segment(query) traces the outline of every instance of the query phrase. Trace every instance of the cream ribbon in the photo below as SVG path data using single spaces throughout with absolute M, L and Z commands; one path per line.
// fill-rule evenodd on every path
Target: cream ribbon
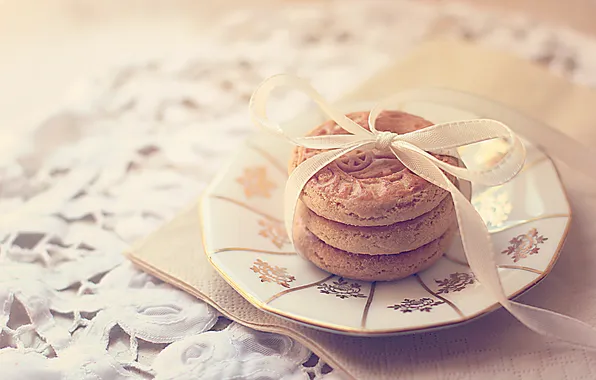
M 444 173 L 449 173 L 461 179 L 477 184 L 492 186 L 507 182 L 521 170 L 525 159 L 525 149 L 519 138 L 504 124 L 496 120 L 479 119 L 436 124 L 430 127 L 401 135 L 377 130 L 375 124 L 377 117 L 400 96 L 399 94 L 381 102 L 372 109 L 368 121 L 370 131 L 363 128 L 327 103 L 308 83 L 299 78 L 287 75 L 278 75 L 265 80 L 255 91 L 250 101 L 250 112 L 252 120 L 257 126 L 281 136 L 295 144 L 306 148 L 327 150 L 304 161 L 291 173 L 286 185 L 284 199 L 285 225 L 288 235 L 292 240 L 292 227 L 296 206 L 303 188 L 311 177 L 334 160 L 351 151 L 360 148 L 390 149 L 397 158 L 413 173 L 450 192 L 454 203 L 463 246 L 470 268 L 484 288 L 506 309 L 522 323 L 536 332 L 583 348 L 596 349 L 596 330 L 583 322 L 561 314 L 509 300 L 505 293 L 498 274 L 491 237 L 483 220 L 476 210 Z M 312 99 L 326 115 L 350 134 L 344 135 L 330 135 L 307 137 L 290 135 L 278 124 L 267 117 L 266 106 L 272 91 L 281 86 L 300 90 Z M 508 143 L 509 148 L 500 161 L 489 168 L 477 171 L 451 165 L 438 160 L 427 152 L 440 152 L 471 144 L 497 138 L 502 139 Z

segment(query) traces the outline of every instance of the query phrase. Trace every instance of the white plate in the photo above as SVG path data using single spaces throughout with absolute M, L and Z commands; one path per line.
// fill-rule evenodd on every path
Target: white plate
M 499 307 L 495 299 L 485 292 L 468 267 L 458 238 L 446 255 L 428 270 L 399 281 L 372 283 L 339 278 L 321 270 L 295 254 L 283 228 L 282 196 L 287 174 L 286 165 L 292 146 L 278 138 L 260 134 L 248 141 L 239 151 L 229 166 L 223 169 L 204 194 L 200 206 L 205 251 L 211 263 L 232 287 L 258 308 L 309 326 L 340 333 L 359 335 L 379 335 L 405 333 L 456 325 L 487 313 Z M 565 238 L 571 217 L 566 194 L 551 160 L 535 147 L 526 142 L 529 154 L 523 171 L 509 183 L 493 188 L 473 187 L 473 203 L 483 217 L 491 232 L 501 279 L 507 295 L 512 298 L 533 287 L 552 270 Z M 412 100 L 400 103 L 400 109 L 417 114 L 435 122 L 482 117 L 499 119 L 509 124 L 533 122 L 498 105 L 469 95 L 445 90 L 414 90 Z M 460 152 L 467 165 L 481 164 L 497 157 L 502 147 L 498 141 L 464 148 Z M 325 119 L 322 115 L 312 111 L 308 117 L 302 117 L 296 125 L 305 130 L 311 129 Z M 349 104 L 345 110 L 360 110 Z M 359 108 L 366 109 L 371 105 L 359 104 Z

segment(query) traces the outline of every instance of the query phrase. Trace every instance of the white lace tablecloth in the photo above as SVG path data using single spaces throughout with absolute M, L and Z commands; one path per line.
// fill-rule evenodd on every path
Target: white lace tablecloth
M 286 5 L 267 10 L 236 10 L 210 31 L 209 37 L 180 49 L 177 54 L 134 63 L 126 61 L 102 75 L 77 84 L 64 106 L 36 126 L 3 129 L 13 143 L 0 146 L 0 366 L 3 379 L 109 379 L 134 378 L 179 379 L 322 379 L 340 378 L 331 369 L 290 338 L 253 331 L 220 318 L 211 307 L 133 268 L 120 254 L 130 243 L 154 230 L 197 197 L 221 164 L 253 129 L 247 117 L 247 102 L 254 87 L 268 75 L 288 71 L 310 79 L 328 98 L 337 97 L 390 61 L 403 55 L 422 39 L 440 32 L 495 46 L 540 63 L 576 82 L 596 86 L 596 42 L 573 32 L 549 27 L 522 17 L 483 13 L 461 5 L 435 6 L 412 1 L 340 2 L 324 4 Z M 288 115 L 304 106 L 304 99 L 289 95 L 280 99 L 275 110 Z

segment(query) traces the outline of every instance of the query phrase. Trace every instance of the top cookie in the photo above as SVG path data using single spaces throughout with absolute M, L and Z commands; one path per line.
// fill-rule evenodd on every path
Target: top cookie
M 305 205 L 319 216 L 342 223 L 359 226 L 372 226 L 387 225 L 415 218 L 433 209 L 447 196 L 448 192 L 430 183 L 411 172 L 389 151 L 379 151 L 375 149 L 353 151 L 329 164 L 310 179 L 304 187 L 301 198 Z M 433 123 L 420 117 L 399 111 L 383 111 L 376 122 L 376 130 L 404 134 L 433 125 Z M 290 160 L 289 171 L 292 172 L 301 162 L 323 151 L 296 147 Z M 348 133 L 333 121 L 328 121 L 311 131 L 308 136 Z M 346 115 L 351 119 L 368 130 L 367 120 L 369 112 L 357 112 Z M 451 156 L 433 155 L 438 159 L 456 166 L 459 160 Z

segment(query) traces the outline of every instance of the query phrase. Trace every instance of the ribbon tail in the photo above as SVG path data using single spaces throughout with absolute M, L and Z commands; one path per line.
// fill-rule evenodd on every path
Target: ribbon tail
M 365 140 L 346 147 L 318 154 L 303 162 L 294 169 L 288 179 L 284 194 L 284 219 L 286 231 L 290 240 L 293 245 L 293 235 L 292 230 L 295 212 L 298 200 L 303 189 L 306 184 L 313 175 L 338 158 L 351 151 L 374 143 L 374 141 Z
M 563 315 L 559 313 L 513 301 L 508 301 L 509 305 L 505 306 L 508 311 L 527 327 L 536 332 L 545 336 L 557 339 L 571 345 L 592 351 L 596 351 L 596 329 L 586 323 L 568 316 Z
M 504 291 L 494 257 L 494 251 L 491 238 L 484 222 L 478 213 L 457 188 L 438 167 L 434 165 L 432 160 L 415 150 L 411 150 L 407 149 L 391 149 L 394 153 L 406 167 L 424 179 L 450 192 L 454 203 L 462 242 L 468 262 L 473 273 L 484 288 L 495 297 L 498 302 L 525 326 L 540 334 L 558 339 L 569 344 L 583 348 L 596 351 L 596 329 L 592 326 L 573 318 L 551 311 L 509 300 Z
M 497 270 L 496 263 L 494 259 L 492 241 L 484 222 L 473 206 L 458 189 L 436 165 L 426 155 L 414 150 L 404 149 L 399 150 L 391 149 L 394 153 L 406 167 L 416 174 L 429 182 L 446 190 L 451 194 L 454 204 L 462 242 L 469 265 L 476 277 L 501 304 L 508 301 L 504 293 Z

